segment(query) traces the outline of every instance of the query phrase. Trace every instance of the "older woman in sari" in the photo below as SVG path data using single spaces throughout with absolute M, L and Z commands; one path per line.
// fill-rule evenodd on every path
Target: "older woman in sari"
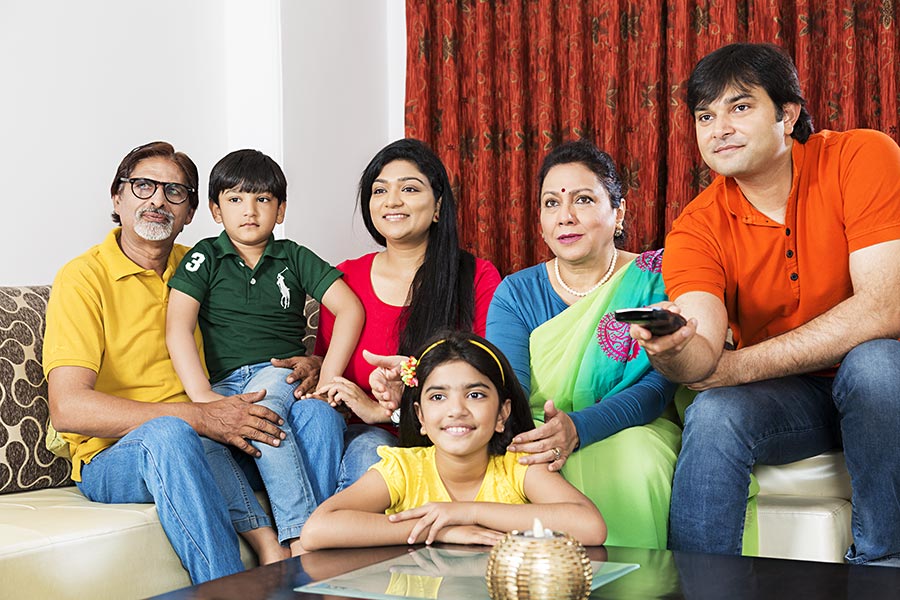
M 680 444 L 680 428 L 662 414 L 670 405 L 676 387 L 652 369 L 645 354 L 628 334 L 628 325 L 614 320 L 613 310 L 643 306 L 666 299 L 660 271 L 662 251 L 634 254 L 618 250 L 614 242 L 620 238 L 626 209 L 613 159 L 586 141 L 563 143 L 546 157 L 539 172 L 541 233 L 555 258 L 509 276 L 498 287 L 488 313 L 486 336 L 506 354 L 530 397 L 533 415 L 540 426 L 515 438 L 509 450 L 529 453 L 524 463 L 547 463 L 550 470 L 558 470 L 599 507 L 609 525 L 608 545 L 665 548 L 672 477 Z

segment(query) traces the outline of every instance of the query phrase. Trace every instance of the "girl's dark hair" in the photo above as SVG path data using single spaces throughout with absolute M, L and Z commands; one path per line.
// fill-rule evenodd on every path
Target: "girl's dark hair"
M 417 271 L 410 288 L 408 303 L 398 324 L 399 354 L 410 354 L 437 330 L 442 328 L 471 330 L 474 316 L 474 289 L 475 259 L 471 254 L 459 248 L 456 217 L 456 204 L 445 167 L 432 150 L 420 140 L 408 138 L 393 142 L 378 152 L 365 169 L 359 183 L 359 206 L 366 228 L 374 240 L 383 247 L 387 241 L 374 225 L 369 207 L 373 183 L 387 164 L 398 160 L 411 162 L 428 178 L 436 200 L 440 200 L 438 221 L 431 224 L 428 235 L 428 243 L 423 263 Z
M 581 139 L 562 143 L 545 156 L 538 173 L 538 186 L 540 190 L 549 171 L 555 166 L 576 163 L 582 165 L 595 174 L 607 193 L 611 206 L 615 209 L 619 207 L 623 199 L 622 182 L 620 178 L 614 161 L 610 155 L 596 147 L 593 143 L 585 139 Z M 620 230 L 615 234 L 615 244 L 620 247 L 625 243 L 625 233 Z
M 690 76 L 687 89 L 687 106 L 692 116 L 698 106 L 707 105 L 717 99 L 730 85 L 747 92 L 751 87 L 758 86 L 764 89 L 776 107 L 776 119 L 783 119 L 783 106 L 788 103 L 797 103 L 801 106 L 800 114 L 790 136 L 804 144 L 814 131 L 812 118 L 806 108 L 806 101 L 803 96 L 796 68 L 791 58 L 776 45 L 764 43 L 735 43 L 720 48 L 705 56 L 698 62 Z
M 170 143 L 162 141 L 156 141 L 139 146 L 131 150 L 122 160 L 117 169 L 110 188 L 111 196 L 115 196 L 123 186 L 122 178 L 130 178 L 134 169 L 140 161 L 150 158 L 159 157 L 170 160 L 180 168 L 185 178 L 185 185 L 190 189 L 188 199 L 189 205 L 192 210 L 196 210 L 199 204 L 199 199 L 197 191 L 198 185 L 198 171 L 196 166 L 189 156 L 182 152 L 176 152 Z M 120 215 L 113 211 L 111 218 L 115 224 L 121 225 Z
M 417 356 L 435 342 L 440 342 L 428 351 L 418 364 L 416 374 L 419 384 L 415 387 L 404 387 L 401 405 L 400 444 L 405 447 L 432 445 L 431 439 L 420 434 L 421 425 L 413 405 L 420 401 L 421 391 L 428 376 L 437 367 L 451 361 L 465 362 L 490 379 L 497 390 L 501 404 L 506 399 L 510 399 L 511 409 L 503 432 L 495 432 L 489 443 L 488 450 L 491 455 L 502 455 L 515 436 L 534 427 L 528 399 L 507 359 L 498 348 L 483 338 L 472 333 L 455 331 L 443 331 L 425 342 L 418 350 Z M 477 344 L 481 344 L 490 349 L 490 353 Z
M 218 161 L 211 171 L 208 188 L 208 196 L 210 201 L 218 205 L 220 192 L 230 189 L 240 188 L 238 191 L 249 193 L 268 193 L 275 197 L 279 204 L 286 201 L 287 182 L 283 171 L 276 161 L 260 151 L 252 149 L 245 149 L 231 152 Z

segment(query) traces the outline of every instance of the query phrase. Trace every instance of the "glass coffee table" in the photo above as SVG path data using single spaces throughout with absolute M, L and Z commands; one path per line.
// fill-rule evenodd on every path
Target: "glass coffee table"
M 888 567 L 868 567 L 763 558 L 726 556 L 614 547 L 588 547 L 588 553 L 592 561 L 639 564 L 640 568 L 627 573 L 593 591 L 590 599 L 681 599 L 716 600 L 829 599 L 872 600 L 900 598 L 900 569 Z M 340 599 L 346 596 L 299 592 L 294 589 L 409 554 L 410 546 L 320 551 L 162 595 L 156 598 L 170 600 L 204 599 L 237 600 L 287 599 L 304 600 Z M 432 586 L 424 592 L 435 598 L 453 598 L 451 587 L 443 590 L 451 596 L 442 595 L 440 586 Z M 488 549 L 483 547 L 437 546 L 442 548 L 480 552 Z M 484 575 L 472 572 L 473 577 Z

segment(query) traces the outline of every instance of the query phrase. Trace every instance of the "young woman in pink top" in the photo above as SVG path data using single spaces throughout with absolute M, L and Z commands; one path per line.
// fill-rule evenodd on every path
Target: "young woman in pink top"
M 495 266 L 460 249 L 456 221 L 456 205 L 446 169 L 431 149 L 416 139 L 401 139 L 383 148 L 367 166 L 360 180 L 359 207 L 368 232 L 385 249 L 338 264 L 345 281 L 361 300 L 366 312 L 366 323 L 343 377 L 321 383 L 315 395 L 328 398 L 332 406 L 345 405 L 353 414 L 342 438 L 334 432 L 335 422 L 344 423 L 334 414 L 324 418 L 321 405 L 307 400 L 295 403 L 291 416 L 294 425 L 306 425 L 297 435 L 309 445 L 334 444 L 329 450 L 330 460 L 309 465 L 309 475 L 319 502 L 354 482 L 379 458 L 375 450 L 380 445 L 396 445 L 396 424 L 411 417 L 385 408 L 372 398 L 368 377 L 375 368 L 363 358 L 363 350 L 382 355 L 411 354 L 438 330 L 449 328 L 484 334 L 488 306 L 501 279 Z M 315 354 L 323 355 L 331 341 L 334 318 L 324 307 L 321 312 Z

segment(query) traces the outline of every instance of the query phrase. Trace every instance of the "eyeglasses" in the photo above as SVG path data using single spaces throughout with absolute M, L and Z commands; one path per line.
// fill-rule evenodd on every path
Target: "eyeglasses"
M 196 189 L 190 188 L 183 184 L 170 182 L 161 182 L 146 178 L 126 178 L 122 177 L 119 181 L 123 183 L 127 182 L 130 183 L 133 194 L 140 199 L 150 199 L 155 193 L 158 186 L 162 186 L 166 200 L 170 203 L 176 205 L 181 204 L 189 198 L 190 193 L 196 192 Z

